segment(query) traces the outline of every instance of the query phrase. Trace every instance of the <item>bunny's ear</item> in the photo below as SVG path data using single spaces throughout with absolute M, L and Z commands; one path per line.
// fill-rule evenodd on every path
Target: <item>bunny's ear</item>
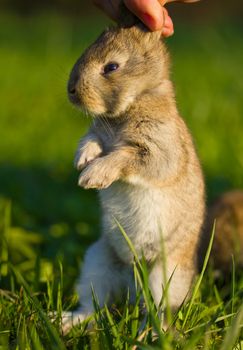
M 134 30 L 140 32 L 147 33 L 147 36 L 150 37 L 150 40 L 157 41 L 161 40 L 161 34 L 162 30 L 158 31 L 151 32 L 138 17 L 137 17 L 125 6 L 123 2 L 121 2 L 119 6 L 118 17 L 118 26 L 123 28 L 127 28 L 134 27 Z
M 127 7 L 125 6 L 123 2 L 121 2 L 119 6 L 118 18 L 118 22 L 117 20 L 119 26 L 124 28 L 128 28 L 140 23 L 142 22 L 135 16 L 135 15 L 131 13 Z

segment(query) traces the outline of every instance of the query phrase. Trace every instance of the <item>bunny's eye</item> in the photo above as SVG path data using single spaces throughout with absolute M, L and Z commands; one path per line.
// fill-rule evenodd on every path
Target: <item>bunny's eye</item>
M 108 64 L 104 66 L 104 74 L 107 74 L 111 72 L 116 71 L 119 67 L 120 66 L 116 63 L 108 63 Z

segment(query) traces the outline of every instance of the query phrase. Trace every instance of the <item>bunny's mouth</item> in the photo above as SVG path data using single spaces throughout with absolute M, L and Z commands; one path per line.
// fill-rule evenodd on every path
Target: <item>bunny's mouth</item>
M 73 89 L 69 84 L 68 86 L 68 97 L 71 103 L 73 103 L 75 105 L 79 106 L 81 104 L 80 97 L 76 88 L 73 87 Z

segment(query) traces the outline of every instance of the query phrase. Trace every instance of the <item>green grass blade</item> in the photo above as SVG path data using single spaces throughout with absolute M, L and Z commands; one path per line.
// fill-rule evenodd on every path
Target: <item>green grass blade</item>
M 3 276 L 7 276 L 8 274 L 8 261 L 9 257 L 8 244 L 8 239 L 9 231 L 11 224 L 11 203 L 12 202 L 8 201 L 7 202 L 4 209 L 3 220 L 3 231 L 1 235 L 0 236 L 1 240 L 0 245 L 1 250 L 0 255 L 0 263 L 1 261 L 0 268 L 0 277 Z
M 119 229 L 127 243 L 132 253 L 137 264 L 142 271 L 142 266 L 140 262 L 140 260 L 134 247 L 130 239 L 123 228 L 117 220 L 115 217 L 114 219 Z
M 45 350 L 45 348 L 41 343 L 38 333 L 34 325 L 32 325 L 29 330 L 29 334 L 31 339 L 32 347 L 32 349 L 30 350 Z
M 227 350 L 232 349 L 236 342 L 241 330 L 243 326 L 242 321 L 243 323 L 243 304 L 235 317 L 230 328 L 229 328 L 227 332 L 223 343 L 220 349 L 221 350 Z
M 43 310 L 41 305 L 36 297 L 32 296 L 32 294 L 30 288 L 25 280 L 21 274 L 10 264 L 10 267 L 17 279 L 24 288 L 27 294 L 34 306 L 40 318 L 44 323 L 48 334 L 52 343 L 52 348 L 50 349 L 57 350 L 66 350 L 66 348 L 64 344 L 60 338 L 56 330 Z
M 234 309 L 235 295 L 235 284 L 236 280 L 234 279 L 236 279 L 235 272 L 236 274 L 235 266 L 235 262 L 233 254 L 232 257 L 232 276 L 231 293 L 232 302 L 231 307 L 231 311 L 232 315 L 234 313 Z
M 203 278 L 208 262 L 211 251 L 214 238 L 215 230 L 215 222 L 214 224 L 210 240 L 206 254 L 204 261 L 202 270 L 200 274 L 197 282 L 194 288 L 193 292 L 188 308 L 183 322 L 182 327 L 184 329 L 189 316 L 191 312 L 192 306 L 194 302 Z

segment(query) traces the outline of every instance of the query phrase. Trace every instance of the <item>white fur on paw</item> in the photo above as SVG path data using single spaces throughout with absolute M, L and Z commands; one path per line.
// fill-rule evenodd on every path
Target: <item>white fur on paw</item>
M 84 169 L 80 175 L 78 185 L 86 189 L 96 188 L 94 189 L 104 189 L 108 187 L 115 181 L 118 179 L 119 171 L 117 168 L 112 168 L 112 164 L 105 159 L 105 157 L 99 157 L 101 158 L 95 160 L 89 165 Z
M 77 150 L 75 157 L 74 162 L 75 167 L 79 170 L 81 170 L 85 167 L 92 161 L 98 157 L 99 157 L 102 152 L 102 150 L 100 146 L 97 142 L 89 142 L 89 143 Z
M 88 318 L 88 315 L 77 311 L 75 313 L 75 311 L 73 312 L 63 312 L 62 315 L 62 330 L 64 334 L 68 333 L 71 329 L 73 327 L 81 323 L 86 319 Z
M 95 174 L 92 176 L 89 171 L 86 173 L 81 173 L 80 178 L 79 176 L 78 184 L 79 186 L 84 188 L 85 189 L 104 189 L 110 186 L 113 181 L 108 177 L 103 177 L 105 178 L 99 177 Z

